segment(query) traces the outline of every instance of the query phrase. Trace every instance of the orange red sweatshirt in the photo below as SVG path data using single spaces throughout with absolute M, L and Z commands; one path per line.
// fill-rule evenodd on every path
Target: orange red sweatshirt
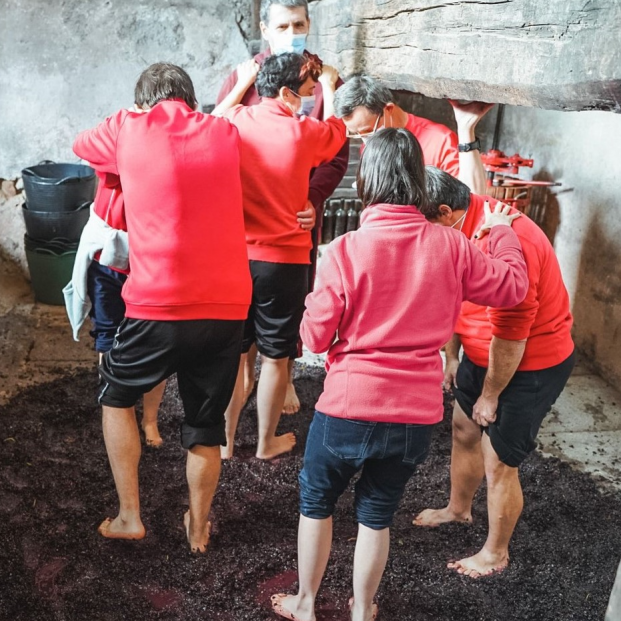
M 522 215 L 512 226 L 520 241 L 528 271 L 529 288 L 526 297 L 522 303 L 510 308 L 488 308 L 464 301 L 455 331 L 460 336 L 465 353 L 477 366 L 488 367 L 489 349 L 492 336 L 508 340 L 520 340 L 527 339 L 525 352 L 517 371 L 528 371 L 544 369 L 561 363 L 573 352 L 574 344 L 570 333 L 572 322 L 568 294 L 563 282 L 559 265 L 552 246 L 542 230 L 529 218 Z M 492 209 L 497 201 L 494 197 L 473 195 L 461 231 L 471 240 L 480 227 L 484 217 L 484 202 L 488 200 Z M 473 242 L 485 253 L 489 253 L 489 235 Z
M 446 126 L 408 113 L 408 119 L 405 129 L 409 130 L 417 139 L 423 152 L 425 165 L 433 166 L 441 169 L 456 177 L 459 173 L 459 163 L 458 140 L 457 135 Z
M 241 174 L 248 259 L 275 263 L 310 264 L 311 233 L 300 228 L 296 213 L 303 210 L 309 194 L 309 177 L 312 169 L 334 158 L 346 141 L 346 129 L 342 121 L 333 117 L 324 122 L 307 116 L 297 117 L 283 104 L 275 99 L 263 98 L 258 105 L 234 107 L 224 114 L 238 129 L 241 143 Z
M 251 283 L 245 246 L 239 162 L 239 139 L 237 131 L 228 121 L 193 111 L 182 100 L 167 100 L 157 104 L 148 113 L 118 112 L 93 129 L 80 133 L 74 144 L 75 154 L 90 162 L 97 172 L 119 176 L 122 185 L 129 242 L 131 272 L 122 292 L 128 318 L 154 320 L 222 319 L 227 320 L 246 320 L 251 294 Z

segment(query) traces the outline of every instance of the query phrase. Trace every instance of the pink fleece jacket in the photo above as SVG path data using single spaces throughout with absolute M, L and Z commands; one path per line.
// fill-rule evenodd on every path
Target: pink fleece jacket
M 370 421 L 424 424 L 432 424 L 441 420 L 443 411 L 441 386 L 443 373 L 439 350 L 452 336 L 462 301 L 466 300 L 492 307 L 516 305 L 523 300 L 528 289 L 527 270 L 517 237 L 509 226 L 494 227 L 489 236 L 489 256 L 485 255 L 459 232 L 428 222 L 416 207 L 378 204 L 363 210 L 360 229 L 336 239 L 328 246 L 319 267 L 315 289 L 306 299 L 306 309 L 301 327 L 302 341 L 315 353 L 328 351 L 326 364 L 327 376 L 316 409 L 331 416 Z

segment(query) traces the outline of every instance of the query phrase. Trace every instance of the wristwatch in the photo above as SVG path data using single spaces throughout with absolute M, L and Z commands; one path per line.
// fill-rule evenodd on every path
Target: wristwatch
M 475 150 L 480 150 L 480 141 L 477 137 L 473 142 L 461 144 L 458 145 L 458 148 L 459 152 L 469 152 Z

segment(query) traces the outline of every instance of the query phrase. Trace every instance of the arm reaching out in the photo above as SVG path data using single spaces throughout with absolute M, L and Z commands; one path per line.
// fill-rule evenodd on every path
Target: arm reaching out
M 221 116 L 229 109 L 240 103 L 246 92 L 254 83 L 258 72 L 260 68 L 259 64 L 252 58 L 238 65 L 236 70 L 237 76 L 237 81 L 234 87 L 214 109 L 211 114 L 215 116 Z

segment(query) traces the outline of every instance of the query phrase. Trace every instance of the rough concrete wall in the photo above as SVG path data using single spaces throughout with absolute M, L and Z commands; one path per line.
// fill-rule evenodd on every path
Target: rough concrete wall
M 310 47 L 327 61 L 339 67 L 346 76 L 360 70 L 379 78 L 390 88 L 408 90 L 439 98 L 447 97 L 567 110 L 598 109 L 621 109 L 621 47 L 619 43 L 619 25 L 621 21 L 621 3 L 616 0 L 478 0 L 316 0 L 312 5 L 313 30 Z
M 577 344 L 605 379 L 617 385 L 621 384 L 621 199 L 618 189 L 621 176 L 621 159 L 618 154 L 618 144 L 610 137 L 621 136 L 621 116 L 606 112 L 559 112 L 517 107 L 506 107 L 498 146 L 508 155 L 515 153 L 536 160 L 533 170 L 521 169 L 525 176 L 562 181 L 563 185 L 547 193 L 544 209 L 539 218 L 545 231 L 553 242 L 571 298 L 575 322 L 574 335 Z M 493 111 L 481 131 L 487 148 L 491 145 L 494 117 Z
M 140 72 L 151 63 L 164 60 L 181 65 L 192 76 L 200 103 L 212 103 L 223 78 L 239 62 L 248 56 L 243 33 L 248 26 L 251 0 L 239 0 L 235 2 L 191 0 L 180 1 L 156 0 L 129 2 L 113 0 L 97 3 L 72 0 L 51 3 L 46 0 L 5 0 L 0 15 L 0 145 L 0 178 L 15 178 L 22 168 L 44 159 L 76 161 L 70 147 L 77 132 L 93 125 L 115 110 L 133 104 L 133 89 Z
M 247 40 L 256 36 L 252 8 L 254 0 L 187 0 L 181 1 L 155 0 L 132 2 L 113 0 L 97 3 L 72 0 L 51 3 L 46 0 L 3 0 L 0 16 L 0 179 L 14 180 L 23 168 L 44 159 L 77 162 L 70 146 L 79 131 L 91 127 L 116 110 L 133 103 L 133 89 L 140 72 L 152 62 L 169 61 L 184 67 L 193 79 L 200 104 L 213 103 L 222 81 L 235 65 L 248 57 Z M 24 230 L 20 207 L 22 197 L 8 199 L 0 192 L 0 251 L 25 267 L 22 239 Z

